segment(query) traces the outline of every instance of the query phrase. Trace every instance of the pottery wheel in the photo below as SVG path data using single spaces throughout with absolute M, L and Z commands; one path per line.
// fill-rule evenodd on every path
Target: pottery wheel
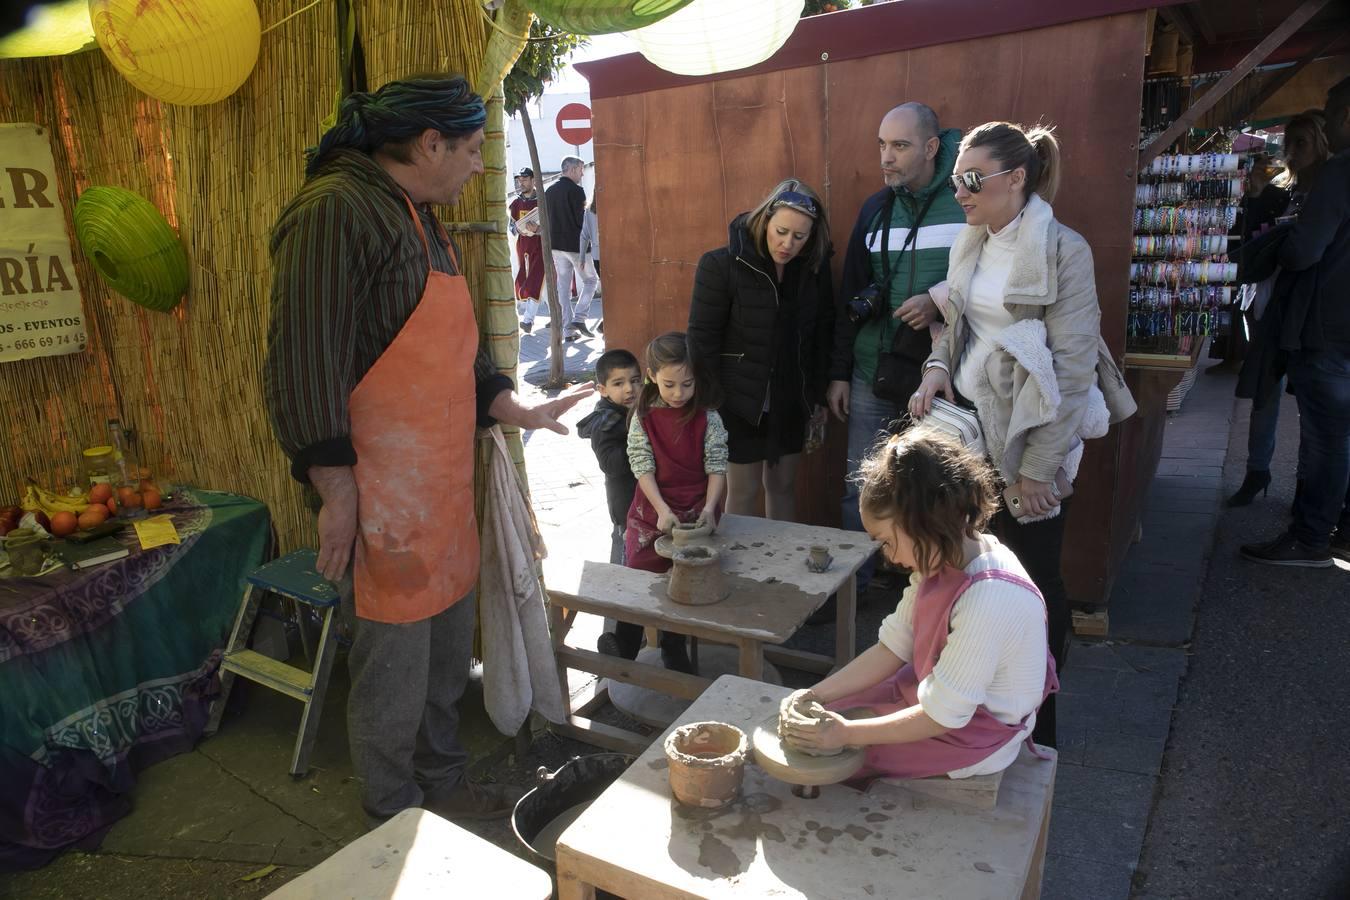
M 647 725 L 664 729 L 681 716 L 692 702 L 637 685 L 610 679 L 605 682 L 613 706 L 630 718 Z M 725 674 L 739 675 L 739 654 L 737 648 L 700 641 L 698 649 L 699 675 L 714 680 Z M 782 685 L 781 675 L 772 664 L 765 662 L 762 674 L 758 680 L 771 684 Z M 661 666 L 661 657 L 659 648 L 643 648 L 636 661 Z
M 787 746 L 777 733 L 779 714 L 774 712 L 760 723 L 753 731 L 751 741 L 756 763 L 769 775 L 787 783 L 807 786 L 832 784 L 847 780 L 861 771 L 865 758 L 865 750 L 861 748 L 847 748 L 837 755 L 825 757 L 807 755 Z

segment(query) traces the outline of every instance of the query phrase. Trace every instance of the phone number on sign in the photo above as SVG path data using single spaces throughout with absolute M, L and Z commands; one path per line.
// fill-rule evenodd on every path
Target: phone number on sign
M 72 334 L 64 334 L 34 338 L 19 338 L 11 340 L 0 339 L 0 352 L 20 352 L 44 348 L 72 345 L 80 349 L 84 348 L 86 341 L 86 336 L 82 331 Z

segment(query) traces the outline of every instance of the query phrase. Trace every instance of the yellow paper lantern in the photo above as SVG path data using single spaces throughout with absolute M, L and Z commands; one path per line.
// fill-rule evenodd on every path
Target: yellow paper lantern
M 89 10 L 96 40 L 114 67 L 136 87 L 156 99 L 179 105 L 202 105 L 216 102 L 234 93 L 250 75 L 259 53 L 261 27 L 255 0 L 89 0 Z

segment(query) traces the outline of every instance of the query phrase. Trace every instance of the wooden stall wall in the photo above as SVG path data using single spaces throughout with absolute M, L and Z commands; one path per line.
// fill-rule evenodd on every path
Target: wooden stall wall
M 875 132 L 883 113 L 904 100 L 922 100 L 935 108 L 944 127 L 966 128 L 990 120 L 1054 123 L 1063 146 L 1064 178 L 1055 206 L 1060 219 L 1083 234 L 1094 248 L 1104 335 L 1118 358 L 1123 352 L 1137 136 L 1146 16 L 1133 12 L 1028 31 L 619 96 L 594 100 L 595 146 L 605 239 L 606 335 L 609 345 L 639 350 L 656 334 L 686 326 L 693 274 L 701 254 L 725 241 L 727 223 L 788 174 L 799 176 L 822 191 L 836 238 L 835 277 L 861 200 L 881 187 Z M 1113 513 L 1120 436 L 1115 429 L 1108 438 L 1093 442 L 1082 466 L 1071 531 L 1064 568 L 1073 598 L 1086 604 L 1102 601 L 1114 563 L 1123 553 L 1122 524 Z M 800 514 L 807 521 L 837 525 L 844 467 L 845 428 L 832 421 L 826 452 L 807 458 L 799 485 Z
M 34 122 L 52 130 L 61 199 L 69 219 L 79 192 L 90 185 L 115 185 L 139 192 L 151 200 L 180 231 L 191 264 L 191 287 L 181 304 L 170 315 L 147 311 L 108 291 L 70 235 L 89 327 L 90 347 L 84 354 L 0 364 L 0 504 L 17 498 L 16 489 L 30 475 L 53 486 L 77 481 L 80 450 L 106 440 L 106 417 L 117 416 L 137 433 L 136 456 L 161 476 L 177 481 L 249 494 L 268 503 L 284 550 L 314 542 L 313 521 L 273 439 L 263 405 L 261 373 L 270 310 L 268 236 L 276 217 L 302 184 L 305 148 L 317 144 L 322 121 L 332 115 L 338 86 L 334 7 L 324 3 L 264 33 L 257 68 L 235 96 L 205 107 L 174 107 L 149 98 L 124 81 L 98 51 L 58 58 L 0 61 L 0 122 Z M 356 2 L 371 87 L 415 71 L 476 71 L 482 58 L 485 26 L 475 0 L 455 0 L 431 9 L 412 0 Z M 482 185 L 472 181 L 456 208 L 443 212 L 448 219 L 481 221 L 487 217 Z M 483 278 L 483 237 L 459 238 L 476 297 Z M 260 0 L 264 27 L 296 11 L 289 0 Z

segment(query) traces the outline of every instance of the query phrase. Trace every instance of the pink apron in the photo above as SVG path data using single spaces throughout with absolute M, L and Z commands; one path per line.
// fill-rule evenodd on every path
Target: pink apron
M 957 600 L 976 582 L 993 579 L 1019 585 L 1041 596 L 1034 584 L 1012 573 L 997 569 L 987 570 L 972 576 L 950 567 L 923 580 L 918 587 L 914 608 L 914 659 L 889 678 L 872 687 L 828 705 L 835 710 L 869 706 L 880 716 L 919 705 L 918 686 L 933 670 L 948 639 L 951 614 Z M 979 706 L 967 725 L 941 735 L 912 742 L 868 746 L 860 778 L 877 777 L 921 778 L 944 774 L 980 763 L 1025 732 L 1027 745 L 1035 755 L 1045 758 L 1033 745 L 1027 719 L 1013 726 L 996 719 L 984 706 Z M 1047 649 L 1045 683 L 1042 701 L 1059 688 L 1053 657 Z

